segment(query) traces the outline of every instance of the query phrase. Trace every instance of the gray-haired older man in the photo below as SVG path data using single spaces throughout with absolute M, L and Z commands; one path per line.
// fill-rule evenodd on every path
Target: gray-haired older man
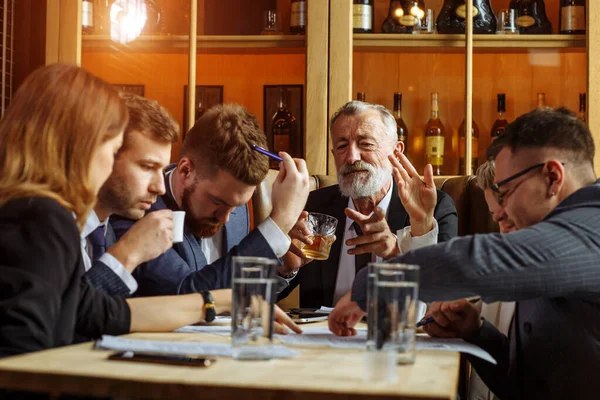
M 310 262 L 298 270 L 303 263 L 289 254 L 286 258 L 289 273 L 297 275 L 282 294 L 283 298 L 300 283 L 300 307 L 333 306 L 351 288 L 356 274 L 367 262 L 388 259 L 419 247 L 447 240 L 457 235 L 457 213 L 451 198 L 446 194 L 435 189 L 431 167 L 425 170 L 426 190 L 413 190 L 415 186 L 408 178 L 400 188 L 394 182 L 389 155 L 402 153 L 405 145 L 397 139 L 395 118 L 384 106 L 352 100 L 343 106 L 331 117 L 330 130 L 338 180 L 338 185 L 311 192 L 305 210 L 331 215 L 338 219 L 336 239 L 327 260 Z M 412 178 L 421 182 L 420 178 L 414 169 L 410 172 Z

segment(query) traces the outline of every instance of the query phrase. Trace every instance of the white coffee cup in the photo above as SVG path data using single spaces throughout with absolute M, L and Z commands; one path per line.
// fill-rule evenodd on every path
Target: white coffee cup
M 173 211 L 173 243 L 183 242 L 184 228 L 185 215 L 185 211 Z

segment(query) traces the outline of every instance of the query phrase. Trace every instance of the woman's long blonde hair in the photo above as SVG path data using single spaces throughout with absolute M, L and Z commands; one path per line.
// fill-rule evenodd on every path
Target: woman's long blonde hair
M 10 200 L 28 197 L 47 197 L 56 200 L 64 207 L 75 213 L 78 225 L 82 227 L 96 200 L 96 194 L 89 181 L 91 159 L 94 151 L 100 144 L 122 133 L 128 121 L 128 113 L 125 105 L 111 85 L 76 66 L 64 64 L 54 64 L 40 68 L 29 75 L 15 95 L 9 108 L 0 124 L 0 207 Z

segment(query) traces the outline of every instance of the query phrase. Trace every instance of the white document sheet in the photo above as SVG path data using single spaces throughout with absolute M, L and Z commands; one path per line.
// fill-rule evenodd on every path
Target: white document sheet
M 108 335 L 103 335 L 101 339 L 96 342 L 96 348 L 109 350 L 122 351 L 155 352 L 167 354 L 182 354 L 232 357 L 232 346 L 229 344 L 223 344 L 192 342 L 175 342 L 129 339 Z M 271 347 L 272 354 L 272 358 L 287 358 L 297 356 L 297 352 L 282 345 L 275 345 Z
M 204 333 L 215 334 L 221 336 L 231 336 L 231 326 L 223 325 L 213 325 L 215 326 L 207 325 L 192 325 L 188 326 L 185 326 L 178 329 L 173 332 L 190 333 Z
M 303 334 L 274 335 L 283 343 L 293 345 L 323 345 L 335 348 L 366 348 L 366 329 L 357 330 L 357 335 L 349 337 L 338 337 L 334 335 L 325 327 L 307 327 L 303 329 Z M 494 364 L 497 364 L 496 360 L 486 351 L 475 345 L 468 343 L 461 339 L 449 339 L 433 338 L 425 334 L 417 334 L 416 350 L 452 351 L 460 352 L 472 355 Z

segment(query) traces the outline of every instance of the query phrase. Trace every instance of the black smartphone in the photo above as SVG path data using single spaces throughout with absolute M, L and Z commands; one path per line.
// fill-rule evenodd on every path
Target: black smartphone
M 108 358 L 109 360 L 141 362 L 183 366 L 208 367 L 217 361 L 216 360 L 202 356 L 188 355 L 170 355 L 158 353 L 127 351 L 111 354 Z

